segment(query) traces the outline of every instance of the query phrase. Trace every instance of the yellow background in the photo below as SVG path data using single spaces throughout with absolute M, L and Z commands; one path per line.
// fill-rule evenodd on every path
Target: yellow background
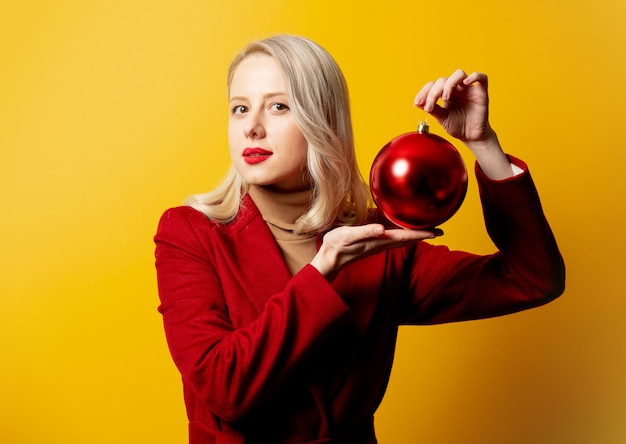
M 421 116 L 411 106 L 415 92 L 428 80 L 451 73 L 457 67 L 488 72 L 491 81 L 492 121 L 506 149 L 528 161 L 569 268 L 566 295 L 549 306 L 503 318 L 453 325 L 402 329 L 390 387 L 376 420 L 380 443 L 615 444 L 626 443 L 626 154 L 625 112 L 626 94 L 626 3 L 613 0 L 448 1 L 444 2 L 301 0 L 236 1 L 150 0 L 25 0 L 1 4 L 0 16 L 0 443 L 185 443 L 186 425 L 179 377 L 168 355 L 157 311 L 152 239 L 160 213 L 192 193 L 211 189 L 227 167 L 225 70 L 231 57 L 246 41 L 280 32 L 304 34 L 324 45 L 342 65 L 350 86 L 360 166 L 366 174 L 377 150 L 393 136 L 412 130 Z M 493 250 L 482 227 L 474 180 L 463 208 L 445 227 L 443 243 L 481 253 Z

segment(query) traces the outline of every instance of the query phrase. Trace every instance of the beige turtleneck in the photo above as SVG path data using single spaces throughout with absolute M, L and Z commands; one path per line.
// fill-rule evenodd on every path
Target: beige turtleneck
M 250 185 L 248 192 L 271 231 L 281 251 L 290 272 L 294 275 L 313 259 L 317 251 L 316 245 L 317 233 L 310 233 L 298 234 L 294 233 L 296 220 L 308 210 L 310 202 L 310 189 L 296 192 L 282 192 L 258 186 Z

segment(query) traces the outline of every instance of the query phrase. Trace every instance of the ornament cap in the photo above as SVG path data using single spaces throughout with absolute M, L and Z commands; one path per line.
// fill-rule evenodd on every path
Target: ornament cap
M 421 134 L 428 134 L 429 132 L 429 126 L 427 122 L 423 121 L 418 124 L 417 132 Z

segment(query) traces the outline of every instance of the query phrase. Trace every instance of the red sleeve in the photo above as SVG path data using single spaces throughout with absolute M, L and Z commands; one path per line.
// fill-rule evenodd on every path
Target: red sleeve
M 157 277 L 161 302 L 159 309 L 163 316 L 166 335 L 172 356 L 185 382 L 208 406 L 218 417 L 232 422 L 243 418 L 248 412 L 268 399 L 306 358 L 315 350 L 336 330 L 349 322 L 349 309 L 324 278 L 312 266 L 307 266 L 289 281 L 285 288 L 268 300 L 259 316 L 245 328 L 235 328 L 230 321 L 223 290 L 225 284 L 217 272 L 209 250 L 205 217 L 192 209 L 173 209 L 163 214 L 155 237 Z
M 498 250 L 495 254 L 483 256 L 457 251 L 451 251 L 446 247 L 420 243 L 414 256 L 408 294 L 414 295 L 401 312 L 404 323 L 440 323 L 492 317 L 519 311 L 546 303 L 562 294 L 565 284 L 565 267 L 554 237 L 543 212 L 539 198 L 526 164 L 511 156 L 511 161 L 525 171 L 520 175 L 501 181 L 494 181 L 487 178 L 477 165 L 476 170 L 487 231 Z

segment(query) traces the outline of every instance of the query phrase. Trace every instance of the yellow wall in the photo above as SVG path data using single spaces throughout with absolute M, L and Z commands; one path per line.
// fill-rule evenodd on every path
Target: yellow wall
M 378 149 L 391 137 L 413 129 L 420 116 L 411 106 L 414 94 L 424 82 L 458 68 L 487 71 L 491 78 L 492 120 L 506 148 L 529 162 L 569 268 L 567 294 L 550 306 L 504 318 L 454 325 L 403 329 L 389 392 L 376 419 L 381 443 L 616 444 L 626 442 L 626 234 L 626 136 L 623 107 L 626 102 L 626 3 L 613 0 L 448 1 L 444 2 L 301 0 L 236 1 L 154 0 L 27 0 L 2 3 L 0 14 L 0 443 L 183 443 L 187 435 L 179 378 L 166 349 L 158 313 L 151 240 L 160 213 L 192 193 L 211 189 L 227 166 L 225 72 L 230 57 L 248 40 L 279 32 L 304 34 L 326 46 L 342 65 L 351 87 L 360 164 L 365 172 Z M 488 253 L 492 248 L 483 232 L 474 181 L 462 210 L 445 225 L 445 241 L 453 247 Z

